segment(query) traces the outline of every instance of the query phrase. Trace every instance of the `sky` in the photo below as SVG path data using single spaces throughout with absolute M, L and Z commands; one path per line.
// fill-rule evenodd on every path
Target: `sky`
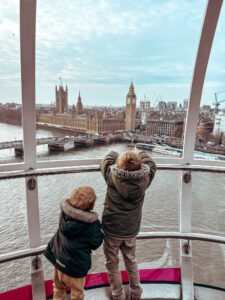
M 176 101 L 180 103 L 189 97 L 192 76 L 206 3 L 205 0 L 105 0 L 37 0 L 36 51 L 36 103 L 50 103 L 55 101 L 55 86 L 60 84 L 60 77 L 64 86 L 68 86 L 69 105 L 76 104 L 79 92 L 84 106 L 99 105 L 107 105 L 124 106 L 131 79 L 133 81 L 138 104 L 141 99 L 150 100 L 153 106 L 159 101 Z M 19 12 L 19 0 L 0 1 L 0 103 L 13 102 L 21 103 L 20 63 Z M 206 76 L 201 103 L 213 105 L 215 93 L 225 91 L 225 9 L 223 6 L 221 13 L 211 53 Z M 218 100 L 225 99 L 225 93 L 218 93 Z

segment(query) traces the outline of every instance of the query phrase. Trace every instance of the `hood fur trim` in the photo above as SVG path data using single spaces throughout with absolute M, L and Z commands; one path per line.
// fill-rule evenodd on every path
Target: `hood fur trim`
M 98 218 L 98 214 L 95 212 L 85 211 L 75 208 L 69 203 L 69 199 L 64 199 L 66 200 L 61 201 L 60 206 L 61 210 L 67 215 L 72 218 L 82 222 L 89 223 L 94 223 Z
M 112 174 L 114 174 L 121 178 L 138 179 L 140 179 L 144 177 L 150 173 L 150 167 L 148 165 L 144 164 L 143 163 L 140 170 L 132 171 L 126 171 L 118 168 L 117 165 L 112 165 L 111 170 Z

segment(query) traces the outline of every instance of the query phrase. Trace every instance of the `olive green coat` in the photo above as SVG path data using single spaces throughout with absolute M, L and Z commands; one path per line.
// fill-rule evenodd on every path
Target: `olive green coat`
M 102 228 L 105 233 L 114 237 L 125 238 L 135 237 L 139 231 L 141 221 L 143 200 L 144 202 L 145 191 L 151 183 L 154 177 L 156 170 L 156 165 L 149 155 L 144 151 L 139 152 L 138 155 L 142 162 L 142 166 L 140 170 L 134 171 L 125 171 L 118 168 L 115 164 L 118 156 L 117 152 L 112 151 L 100 162 L 100 168 L 107 185 L 107 190 L 102 218 Z

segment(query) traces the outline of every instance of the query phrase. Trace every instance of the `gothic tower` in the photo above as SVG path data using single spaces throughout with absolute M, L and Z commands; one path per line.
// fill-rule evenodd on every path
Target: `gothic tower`
M 135 129 L 136 108 L 136 95 L 134 91 L 134 88 L 132 80 L 131 82 L 128 93 L 126 97 L 126 115 L 125 130 L 130 131 L 134 131 Z
M 77 102 L 76 109 L 76 113 L 77 115 L 81 115 L 83 112 L 83 107 L 81 99 L 80 93 L 79 91 L 78 101 Z
M 59 85 L 59 89 L 58 91 L 57 86 L 55 87 L 56 101 L 56 112 L 59 113 L 63 113 L 67 112 L 68 106 L 68 92 L 67 85 L 65 91 L 62 85 Z

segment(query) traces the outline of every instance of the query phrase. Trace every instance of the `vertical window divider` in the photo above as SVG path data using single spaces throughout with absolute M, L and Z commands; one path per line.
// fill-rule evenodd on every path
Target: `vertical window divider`
M 201 32 L 197 53 L 196 57 L 191 86 L 189 98 L 189 102 L 186 120 L 186 125 L 184 137 L 184 144 L 183 151 L 184 163 L 192 163 L 194 151 L 197 126 L 199 114 L 199 109 L 200 105 L 203 86 L 206 72 L 211 49 L 222 5 L 223 0 L 208 0 Z
M 36 169 L 36 121 L 35 98 L 35 40 L 36 36 L 35 32 L 36 28 L 36 0 L 20 0 L 20 37 L 21 59 L 21 79 L 22 101 L 22 117 L 24 146 L 24 161 L 26 170 L 32 169 Z M 29 238 L 29 243 L 31 248 L 41 246 L 40 225 L 38 195 L 38 181 L 36 176 L 25 178 L 27 209 L 27 214 Z M 37 257 L 32 259 L 31 260 L 31 274 L 32 292 L 33 300 L 46 300 L 44 279 L 41 258 Z
M 184 164 L 192 164 L 194 155 L 195 141 L 202 91 L 209 58 L 212 45 L 223 1 L 224 0 L 208 0 L 206 8 L 201 33 L 196 57 L 190 92 L 188 110 L 186 120 L 186 125 L 184 137 L 183 156 Z M 181 273 L 181 291 L 183 300 L 194 300 L 193 274 L 192 261 L 192 242 L 185 240 L 180 240 L 180 251 Z M 192 205 L 191 192 L 192 182 L 190 173 L 181 172 L 180 210 L 180 233 L 191 232 L 191 217 Z

